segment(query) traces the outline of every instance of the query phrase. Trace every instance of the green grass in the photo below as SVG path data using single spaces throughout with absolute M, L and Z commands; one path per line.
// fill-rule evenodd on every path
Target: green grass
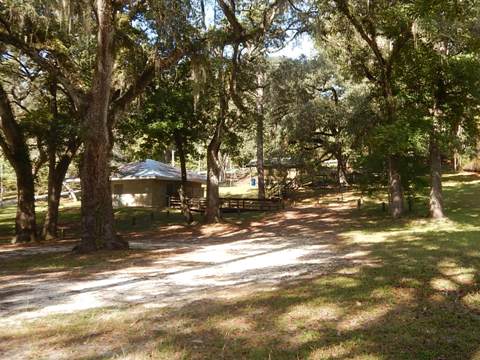
M 160 210 L 141 207 L 125 207 L 115 209 L 116 228 L 121 233 L 136 231 L 142 231 L 153 230 L 160 227 L 186 223 L 183 216 L 177 209 L 164 209 Z M 71 239 L 79 237 L 80 233 L 80 204 L 76 202 L 66 202 L 60 206 L 59 217 L 59 226 L 66 228 L 66 237 Z M 11 205 L 0 208 L 0 244 L 10 243 L 14 235 L 16 207 Z M 225 213 L 224 217 L 226 221 L 239 223 L 262 218 L 267 213 L 263 212 L 246 212 L 242 213 Z M 46 209 L 46 204 L 40 202 L 36 207 L 37 225 L 40 230 L 43 223 Z M 193 213 L 193 219 L 195 223 L 201 223 L 203 220 L 203 215 L 199 213 Z
M 221 197 L 244 198 L 258 198 L 258 189 L 251 187 L 249 182 L 242 181 L 240 184 L 231 186 L 220 186 L 219 191 Z
M 448 175 L 445 184 L 445 198 L 448 220 L 438 222 L 425 219 L 425 209 L 418 204 L 415 212 L 397 222 L 389 219 L 376 202 L 367 203 L 365 208 L 352 210 L 332 224 L 330 231 L 335 234 L 335 244 L 340 252 L 355 253 L 362 263 L 341 262 L 326 274 L 284 286 L 278 289 L 225 300 L 212 299 L 179 308 L 147 309 L 140 306 L 101 309 L 45 318 L 0 331 L 0 348 L 23 348 L 30 358 L 45 358 L 55 353 L 57 357 L 91 359 L 115 358 L 132 359 L 390 359 L 438 360 L 443 359 L 480 359 L 480 177 Z M 308 226 L 307 221 L 298 220 L 300 225 Z

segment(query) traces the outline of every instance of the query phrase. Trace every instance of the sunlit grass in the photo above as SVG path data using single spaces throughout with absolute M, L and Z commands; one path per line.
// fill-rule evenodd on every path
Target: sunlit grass
M 258 198 L 258 189 L 250 186 L 250 183 L 245 181 L 239 184 L 230 186 L 223 185 L 219 189 L 220 197 L 229 197 L 233 198 L 237 197 L 246 198 Z

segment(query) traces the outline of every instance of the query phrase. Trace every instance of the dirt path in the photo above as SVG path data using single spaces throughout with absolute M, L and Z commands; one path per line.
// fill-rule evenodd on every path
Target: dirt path
M 136 239 L 131 242 L 132 248 L 146 249 L 155 255 L 145 264 L 96 273 L 85 278 L 71 278 L 42 273 L 29 277 L 10 277 L 7 287 L 0 285 L 0 325 L 24 319 L 33 319 L 51 314 L 66 313 L 95 308 L 128 304 L 142 304 L 148 307 L 179 305 L 198 299 L 216 297 L 230 297 L 247 292 L 272 289 L 281 283 L 309 276 L 317 276 L 347 262 L 363 261 L 354 254 L 339 253 L 335 248 L 335 228 L 340 220 L 339 209 L 319 209 L 313 207 L 286 211 L 272 216 L 261 222 L 250 224 L 246 227 L 213 232 L 193 230 L 189 233 L 174 230 L 158 236 Z M 71 248 L 67 245 L 52 247 L 50 251 L 65 251 Z M 27 257 L 34 249 L 30 249 L 22 255 Z M 167 252 L 170 256 L 159 256 Z

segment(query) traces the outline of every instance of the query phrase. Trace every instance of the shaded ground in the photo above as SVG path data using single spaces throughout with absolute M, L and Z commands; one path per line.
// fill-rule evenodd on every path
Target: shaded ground
M 392 221 L 386 217 L 378 203 L 367 203 L 361 211 L 354 208 L 356 198 L 345 195 L 343 204 L 324 197 L 316 207 L 317 199 L 298 200 L 298 208 L 240 225 L 230 224 L 213 227 L 166 227 L 160 232 L 151 230 L 142 234 L 131 233 L 131 240 L 139 249 L 126 252 L 79 257 L 66 253 L 56 253 L 22 257 L 22 262 L 4 258 L 0 280 L 3 301 L 17 299 L 5 305 L 0 333 L 0 357 L 7 359 L 283 359 L 429 359 L 480 359 L 480 202 L 480 178 L 474 175 L 448 176 L 445 191 L 448 220 L 434 223 L 418 215 L 426 210 L 416 203 L 417 212 L 400 221 Z M 27 309 L 25 297 L 44 286 L 50 286 L 54 297 L 50 300 L 43 293 L 45 304 Z M 87 294 L 73 304 L 87 307 L 70 314 L 47 315 L 44 310 L 67 303 L 82 293 Z M 105 302 L 97 307 L 88 305 L 92 299 Z M 30 281 L 36 281 L 39 286 L 27 288 Z M 143 298 L 127 298 L 141 292 Z M 52 312 L 66 311 L 55 307 Z M 75 287 L 90 284 L 90 288 Z

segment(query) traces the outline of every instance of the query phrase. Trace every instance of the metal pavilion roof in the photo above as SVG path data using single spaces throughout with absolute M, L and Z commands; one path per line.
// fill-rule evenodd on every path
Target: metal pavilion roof
M 148 159 L 141 162 L 132 162 L 119 167 L 112 175 L 112 180 L 122 180 L 145 179 L 154 179 L 176 181 L 181 181 L 181 171 L 180 169 L 158 161 Z M 206 176 L 205 176 L 193 171 L 187 171 L 187 181 L 193 182 L 206 183 Z

